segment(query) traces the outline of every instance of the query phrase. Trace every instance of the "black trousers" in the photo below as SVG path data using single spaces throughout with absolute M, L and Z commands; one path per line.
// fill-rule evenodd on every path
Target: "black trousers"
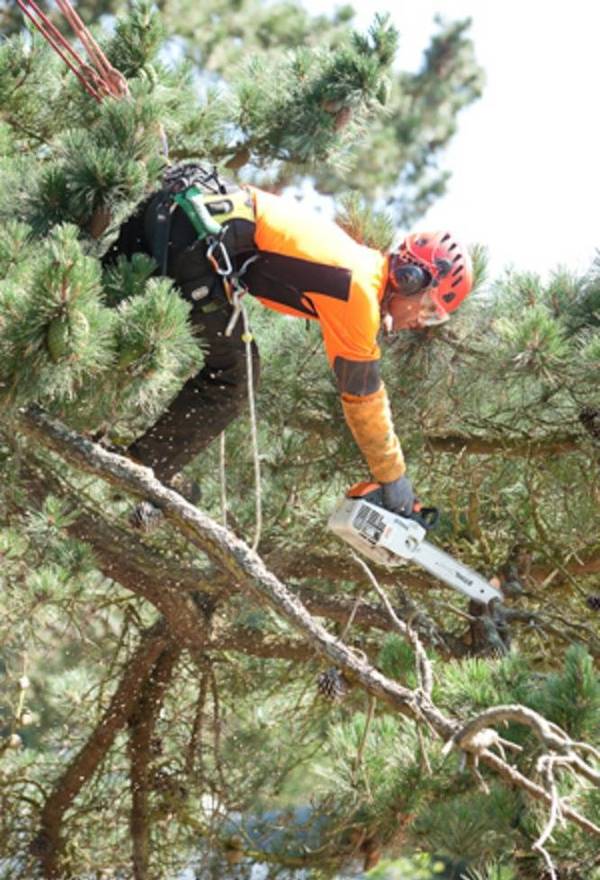
M 230 337 L 224 335 L 233 309 L 225 303 L 220 309 L 207 313 L 197 307 L 192 311 L 191 320 L 199 336 L 206 344 L 205 363 L 201 371 L 187 382 L 157 422 L 131 446 L 129 451 L 136 459 L 153 468 L 156 475 L 162 481 L 168 481 L 213 441 L 241 411 L 247 403 L 246 343 L 242 340 L 243 322 L 239 319 Z M 255 389 L 259 379 L 259 359 L 257 346 L 252 342 L 252 370 Z
M 212 442 L 243 409 L 247 402 L 246 344 L 243 340 L 243 321 L 239 318 L 230 336 L 225 335 L 233 310 L 225 294 L 221 278 L 215 274 L 206 258 L 206 246 L 199 241 L 191 224 L 182 211 L 177 210 L 173 216 L 169 239 L 167 274 L 174 281 L 183 297 L 192 303 L 191 322 L 205 350 L 204 366 L 198 374 L 189 380 L 159 419 L 146 433 L 132 444 L 128 450 L 135 459 L 152 468 L 161 481 L 168 481 Z M 104 264 L 110 264 L 121 254 L 128 256 L 136 252 L 152 253 L 156 199 L 150 199 L 122 226 L 118 239 L 105 257 Z M 251 342 L 254 389 L 258 384 L 260 368 L 257 345 Z

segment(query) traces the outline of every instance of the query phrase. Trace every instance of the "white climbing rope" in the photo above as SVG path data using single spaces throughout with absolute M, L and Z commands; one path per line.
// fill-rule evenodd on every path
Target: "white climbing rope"
M 245 344 L 247 381 L 249 411 L 251 431 L 252 448 L 255 483 L 255 532 L 252 548 L 255 552 L 260 542 L 262 527 L 262 503 L 261 480 L 260 462 L 254 388 L 252 348 L 253 337 L 250 330 L 246 310 L 240 302 L 240 307 L 243 324 L 243 331 L 242 339 Z
M 260 461 L 254 387 L 252 348 L 253 336 L 250 329 L 246 310 L 241 299 L 246 290 L 234 280 L 231 298 L 233 309 L 232 315 L 225 331 L 225 336 L 230 336 L 241 315 L 243 326 L 242 340 L 245 346 L 247 390 L 251 433 L 252 450 L 255 482 L 255 531 L 252 546 L 252 550 L 256 551 L 260 542 L 262 529 L 262 499 Z M 224 440 L 222 440 L 222 461 L 221 494 L 223 509 L 224 510 L 225 473 Z M 253 258 L 243 265 L 245 266 L 253 260 Z

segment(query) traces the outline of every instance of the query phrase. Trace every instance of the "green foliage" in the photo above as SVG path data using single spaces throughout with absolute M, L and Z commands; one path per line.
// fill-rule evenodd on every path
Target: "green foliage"
M 390 64 L 398 35 L 385 18 L 377 18 L 367 38 L 354 37 L 350 44 L 316 50 L 300 49 L 277 58 L 257 56 L 252 57 L 237 81 L 236 91 L 240 110 L 239 125 L 248 142 L 246 146 L 265 159 L 277 159 L 302 163 L 326 159 L 339 145 L 338 131 L 355 115 L 354 124 L 362 122 L 376 100 L 382 77 Z
M 190 307 L 172 288 L 171 282 L 161 279 L 149 279 L 143 294 L 131 297 L 120 304 L 117 311 L 118 322 L 117 335 L 118 367 L 128 369 L 131 377 L 162 375 L 168 380 L 169 375 L 183 375 L 201 365 L 201 356 L 199 347 L 193 338 L 186 320 Z
M 43 90 L 49 100 L 56 98 L 58 90 L 56 76 L 59 62 L 40 36 L 16 35 L 0 42 L 0 104 L 2 108 L 2 121 L 10 126 L 14 137 L 19 140 L 23 137 L 32 136 L 35 141 L 43 143 L 46 135 L 52 123 L 51 107 L 40 100 L 39 93 Z
M 95 211 L 102 210 L 113 214 L 126 205 L 130 206 L 139 200 L 149 186 L 157 181 L 165 160 L 156 152 L 160 137 L 158 122 L 159 110 L 156 102 L 145 86 L 141 86 L 135 101 L 105 102 L 100 106 L 92 128 L 74 128 L 64 135 L 60 161 L 43 168 L 38 185 L 30 194 L 28 201 L 30 221 L 38 234 L 45 234 L 56 223 L 66 220 L 84 227 L 89 223 Z
M 593 370 L 597 368 L 600 363 L 600 336 L 597 335 L 582 338 L 582 344 L 579 353 L 582 365 L 586 369 Z
M 350 192 L 340 200 L 336 222 L 353 238 L 360 243 L 370 247 L 386 251 L 391 248 L 395 233 L 392 217 L 387 213 L 376 210 L 365 202 L 358 193 Z
M 469 250 L 473 267 L 473 288 L 472 295 L 476 296 L 478 292 L 487 280 L 487 263 L 488 257 L 487 248 L 480 244 L 473 244 Z
M 106 50 L 109 60 L 127 79 L 135 77 L 155 59 L 165 39 L 165 30 L 160 16 L 150 2 L 142 1 L 132 5 L 128 16 L 117 18 L 114 35 Z
M 548 369 L 565 357 L 569 350 L 560 321 L 554 318 L 545 305 L 532 305 L 519 320 L 511 319 L 497 319 L 496 329 L 500 337 L 507 345 L 507 355 L 512 358 L 517 368 L 534 371 Z
M 112 359 L 109 315 L 104 316 L 100 300 L 100 274 L 97 262 L 84 255 L 78 240 L 78 231 L 73 226 L 56 227 L 41 249 L 29 284 L 25 289 L 7 281 L 0 287 L 3 321 L 0 336 L 2 363 L 0 378 L 6 403 L 20 404 L 37 399 L 50 403 L 73 399 L 84 385 L 106 370 Z
M 123 300 L 142 295 L 147 282 L 157 268 L 154 260 L 142 253 L 132 255 L 131 261 L 121 255 L 114 265 L 108 268 L 104 274 L 103 283 L 106 301 L 109 306 L 116 306 Z
M 378 666 L 386 676 L 399 679 L 410 687 L 414 687 L 416 682 L 415 667 L 415 656 L 412 647 L 402 638 L 394 634 L 387 634 L 379 651 Z
M 575 334 L 586 328 L 594 329 L 598 327 L 600 322 L 600 258 L 596 257 L 589 271 L 583 279 L 577 278 L 566 270 L 562 270 L 556 273 L 549 289 L 554 293 L 553 302 L 557 311 L 563 312 L 566 325 L 570 334 Z
M 448 175 L 439 165 L 439 158 L 456 129 L 456 113 L 479 97 L 482 87 L 482 72 L 475 59 L 473 46 L 468 36 L 469 22 L 438 22 L 439 31 L 434 36 L 418 73 L 410 74 L 403 71 L 389 76 L 378 96 L 386 111 L 369 118 L 364 135 L 355 144 L 344 166 L 332 163 L 318 173 L 318 188 L 329 193 L 346 193 L 349 189 L 359 192 L 369 201 L 379 207 L 383 205 L 394 217 L 398 225 L 404 228 L 413 224 L 446 189 Z
M 16 220 L 7 220 L 0 229 L 0 280 L 6 278 L 10 275 L 14 281 L 33 256 L 34 245 L 31 239 L 31 230 L 29 226 Z
M 517 875 L 512 867 L 501 863 L 488 864 L 483 870 L 471 869 L 466 872 L 468 873 L 463 874 L 461 880 L 518 880 Z
M 449 664 L 443 669 L 443 683 L 440 687 L 444 698 L 454 709 L 463 712 L 467 709 L 484 709 L 498 702 L 498 693 L 494 665 L 488 659 L 471 658 Z
M 356 712 L 352 717 L 337 724 L 330 729 L 328 737 L 329 763 L 320 771 L 334 793 L 338 812 L 372 830 L 381 844 L 391 841 L 400 829 L 410 828 L 415 816 L 420 815 L 430 801 L 435 801 L 438 793 L 451 785 L 451 778 L 444 764 L 439 744 L 426 739 L 424 747 L 413 723 L 385 715 L 368 720 L 364 713 Z M 431 774 L 424 772 L 423 746 L 427 751 L 427 758 L 431 767 Z M 372 792 L 377 792 L 377 797 L 373 799 Z
M 489 794 L 475 792 L 457 796 L 445 802 L 440 801 L 421 813 L 413 825 L 412 833 L 428 850 L 441 853 L 458 860 L 463 859 L 476 864 L 492 860 L 497 854 L 512 850 L 517 833 L 513 823 L 519 811 L 519 796 L 496 785 Z
M 147 413 L 172 390 L 173 384 L 202 363 L 202 354 L 190 331 L 187 321 L 189 306 L 171 290 L 170 283 L 148 278 L 151 268 L 149 261 L 137 258 L 129 267 L 121 262 L 108 278 L 109 302 L 119 275 L 128 281 L 123 293 L 127 298 L 117 310 L 104 306 L 99 263 L 85 254 L 78 239 L 78 230 L 71 226 L 57 226 L 38 251 L 34 269 L 34 249 L 28 243 L 27 228 L 20 223 L 8 228 L 14 233 L 11 250 L 5 246 L 6 261 L 19 261 L 20 271 L 11 275 L 22 278 L 23 287 L 7 281 L 0 285 L 3 320 L 0 328 L 1 378 L 6 404 L 18 405 L 35 400 L 54 406 L 69 406 L 78 411 L 79 422 L 91 426 L 108 413 L 124 414 L 134 401 L 140 410 Z M 127 382 L 114 382 L 114 366 L 127 378 Z
M 564 657 L 564 666 L 562 672 L 550 674 L 532 701 L 533 707 L 546 717 L 564 729 L 576 740 L 584 740 L 594 736 L 600 725 L 600 678 L 594 666 L 594 660 L 583 645 L 572 645 L 566 651 Z
M 426 854 L 420 854 L 414 857 L 389 860 L 384 860 L 375 868 L 367 873 L 368 880 L 433 880 L 442 878 L 445 870 L 445 864 Z

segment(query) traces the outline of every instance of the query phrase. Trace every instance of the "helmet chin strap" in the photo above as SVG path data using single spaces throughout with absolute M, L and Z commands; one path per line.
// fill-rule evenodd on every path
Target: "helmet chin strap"
M 390 335 L 392 332 L 393 319 L 389 309 L 389 304 L 394 294 L 394 291 L 390 281 L 388 281 L 380 305 L 381 325 L 385 335 Z
M 386 287 L 381 303 L 380 309 L 381 317 L 381 327 L 385 336 L 393 336 L 400 331 L 394 330 L 394 318 L 391 312 L 390 307 L 391 302 L 398 297 L 401 301 L 409 298 L 398 296 L 398 292 L 390 283 Z

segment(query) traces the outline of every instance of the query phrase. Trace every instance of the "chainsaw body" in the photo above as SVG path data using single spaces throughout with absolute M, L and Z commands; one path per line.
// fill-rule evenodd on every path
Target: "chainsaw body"
M 331 516 L 328 525 L 332 531 L 369 559 L 388 566 L 400 565 L 411 558 L 425 536 L 427 530 L 416 521 L 402 517 L 369 501 L 347 497 L 341 501 Z
M 418 518 L 403 517 L 386 509 L 376 503 L 382 496 L 372 491 L 365 496 L 345 497 L 334 510 L 328 522 L 329 529 L 367 558 L 387 566 L 399 566 L 411 561 L 419 565 L 449 586 L 470 598 L 485 604 L 494 599 L 502 599 L 501 591 L 476 572 L 458 561 L 426 540 L 428 529 Z

